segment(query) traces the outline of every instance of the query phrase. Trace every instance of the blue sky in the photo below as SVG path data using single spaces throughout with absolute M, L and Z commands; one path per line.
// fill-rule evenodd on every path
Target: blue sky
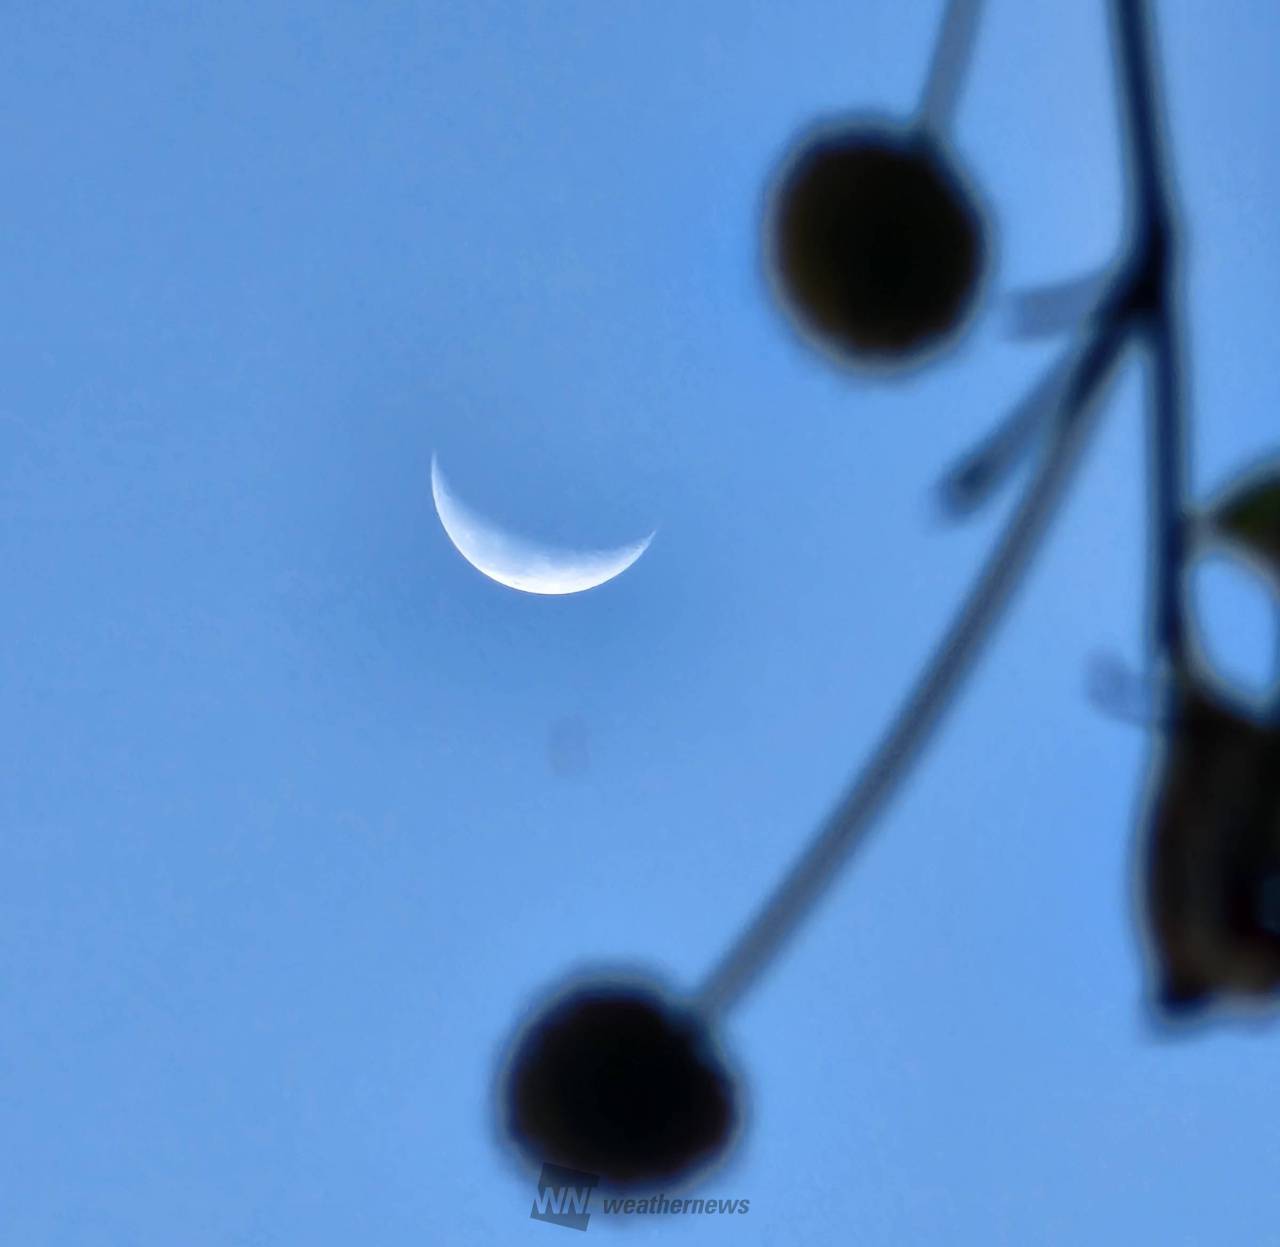
M 953 358 L 895 385 L 839 374 L 795 337 L 771 301 L 760 263 L 763 189 L 793 133 L 834 112 L 914 107 L 941 4 L 705 3 L 15 3 L 0 14 L 0 144 L 4 167 L 0 319 L 0 755 L 0 1240 L 33 1244 L 516 1243 L 565 1233 L 528 1219 L 533 1186 L 494 1143 L 490 1094 L 503 1040 L 542 991 L 582 962 L 638 963 L 692 987 L 764 896 L 873 743 L 992 540 L 1009 500 L 956 529 L 939 522 L 930 491 L 944 468 L 1015 402 L 1059 348 L 1009 337 L 1006 294 L 1104 264 L 1121 240 L 1124 183 L 1104 5 L 991 2 L 956 121 L 956 146 L 997 221 L 996 266 L 970 334 Z M 1147 738 L 1089 703 L 1086 674 L 1100 652 L 1142 669 L 1145 549 L 1140 370 L 1130 365 L 1113 387 L 1099 438 L 1012 612 L 919 772 L 785 956 L 731 1017 L 724 1036 L 745 1075 L 751 1115 L 740 1147 L 705 1193 L 752 1200 L 748 1217 L 589 1229 L 634 1243 L 1266 1243 L 1279 1213 L 1275 1027 L 1225 1024 L 1174 1037 L 1151 1030 L 1129 888 Z M 1165 0 L 1159 15 L 1173 157 L 1184 216 L 1196 489 L 1212 489 L 1274 441 L 1280 384 L 1274 371 L 1279 20 L 1262 0 Z M 621 544 L 659 527 L 651 549 L 619 580 L 579 596 L 535 598 L 484 580 L 448 544 L 429 498 L 433 451 L 468 504 L 521 532 L 588 545 Z M 1275 654 L 1275 613 L 1258 588 L 1219 568 L 1204 576 L 1206 642 L 1227 668 L 1259 681 Z

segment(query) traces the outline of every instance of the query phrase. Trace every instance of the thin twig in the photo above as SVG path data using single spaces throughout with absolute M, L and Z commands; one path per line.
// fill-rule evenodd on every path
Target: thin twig
M 949 131 L 958 100 L 972 56 L 982 0 L 947 0 L 947 8 L 936 40 L 919 107 L 919 123 L 942 137 Z
M 1133 206 L 1148 227 L 1167 224 L 1168 198 L 1165 190 L 1164 159 L 1156 117 L 1159 106 L 1152 63 L 1150 26 L 1146 0 L 1114 0 L 1113 11 L 1117 29 L 1118 57 L 1126 120 L 1128 147 L 1136 182 L 1136 194 Z
M 1151 333 L 1155 372 L 1154 392 L 1151 404 L 1152 508 L 1155 514 L 1151 624 L 1157 652 L 1173 670 L 1182 670 L 1186 664 L 1187 647 L 1185 607 L 1186 530 L 1185 483 L 1186 476 L 1185 419 L 1182 409 L 1182 386 L 1178 374 L 1177 330 L 1173 311 L 1167 305 Z
M 1078 361 L 1080 346 L 1074 343 L 1019 401 L 978 446 L 972 448 L 946 472 L 938 487 L 941 502 L 948 517 L 954 519 L 968 514 L 987 501 L 1028 455 L 1037 437 L 1052 427 L 1054 418 L 1061 411 L 1063 397 Z
M 1057 334 L 1076 326 L 1093 311 L 1112 280 L 1111 265 L 1107 264 L 1101 271 L 1094 271 L 1065 280 L 1021 290 L 1009 297 L 1009 317 L 1012 337 L 1022 339 L 1031 339 Z
M 1149 411 L 1149 444 L 1152 521 L 1154 528 L 1149 616 L 1156 657 L 1177 671 L 1186 663 L 1186 630 L 1183 598 L 1186 549 L 1186 425 L 1179 365 L 1182 356 L 1174 294 L 1177 239 L 1168 168 L 1158 117 L 1162 115 L 1152 52 L 1152 36 L 1146 0 L 1114 0 L 1122 91 L 1136 193 L 1134 288 L 1130 306 L 1150 349 L 1154 374 Z

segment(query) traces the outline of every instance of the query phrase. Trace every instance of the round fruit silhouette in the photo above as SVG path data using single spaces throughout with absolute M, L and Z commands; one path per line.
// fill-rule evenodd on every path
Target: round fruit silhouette
M 671 1000 L 655 988 L 604 982 L 583 984 L 554 1002 L 526 1030 L 517 1043 L 508 1068 L 502 1103 L 508 1132 L 531 1160 L 551 1162 L 597 1175 L 604 1183 L 616 1186 L 644 1186 L 680 1178 L 719 1157 L 733 1136 L 739 1115 L 734 1082 L 718 1056 L 707 1025 L 695 1011 Z
M 826 130 L 798 145 L 779 178 L 769 225 L 774 285 L 802 329 L 850 361 L 901 366 L 953 337 L 973 304 L 986 261 L 986 235 L 981 214 L 948 157 L 925 130 L 884 125 L 859 125 Z

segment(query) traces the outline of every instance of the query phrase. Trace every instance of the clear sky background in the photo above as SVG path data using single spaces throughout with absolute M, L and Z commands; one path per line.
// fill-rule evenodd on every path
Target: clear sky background
M 506 1036 L 541 991 L 582 961 L 635 961 L 692 987 L 771 888 L 876 738 L 970 579 L 1010 500 L 959 528 L 940 523 L 930 492 L 943 469 L 1012 405 L 1060 347 L 1009 337 L 1007 293 L 1104 264 L 1120 244 L 1124 183 L 1105 5 L 991 0 L 955 129 L 958 149 L 999 224 L 989 295 L 958 354 L 898 385 L 842 376 L 795 338 L 771 301 L 760 265 L 762 190 L 794 132 L 832 111 L 913 108 L 942 5 L 931 2 L 241 2 L 8 0 L 0 20 L 0 1241 L 18 1247 L 513 1244 L 566 1233 L 528 1219 L 533 1185 L 494 1142 L 490 1085 Z M 1142 669 L 1145 572 L 1141 372 L 1132 363 L 1113 386 L 1102 431 L 1016 605 L 920 770 L 785 956 L 731 1017 L 725 1037 L 746 1077 L 751 1116 L 739 1150 L 699 1193 L 752 1200 L 748 1216 L 618 1226 L 597 1215 L 588 1233 L 631 1243 L 1273 1243 L 1280 1208 L 1280 1028 L 1220 1023 L 1174 1037 L 1151 1028 L 1129 886 L 1148 737 L 1096 709 L 1085 692 L 1091 656 L 1109 652 Z M 1280 10 L 1266 0 L 1164 0 L 1158 11 L 1174 163 L 1185 213 L 1196 489 L 1212 489 L 1276 439 Z M 582 596 L 533 598 L 487 581 L 458 557 L 435 519 L 428 485 L 433 450 L 468 504 L 526 533 L 596 546 L 660 532 L 630 572 Z M 1205 576 L 1207 643 L 1237 675 L 1264 680 L 1276 643 L 1262 590 L 1221 569 Z

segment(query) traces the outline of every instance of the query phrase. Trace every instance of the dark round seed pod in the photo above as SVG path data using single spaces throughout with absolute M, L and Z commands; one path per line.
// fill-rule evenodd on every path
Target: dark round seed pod
M 692 1174 L 721 1156 L 736 1132 L 739 1110 L 735 1084 L 720 1058 L 707 1025 L 696 1012 L 648 986 L 603 981 L 583 984 L 556 999 L 521 1033 L 508 1064 L 501 1094 L 506 1131 L 528 1158 L 537 1163 L 550 1162 L 593 1175 L 608 1186 L 640 1187 L 670 1182 Z
M 897 367 L 914 362 L 955 336 L 973 305 L 988 259 L 983 215 L 950 159 L 925 131 L 880 123 L 827 128 L 797 144 L 778 178 L 768 224 L 771 275 L 778 293 L 803 332 L 850 362 Z

